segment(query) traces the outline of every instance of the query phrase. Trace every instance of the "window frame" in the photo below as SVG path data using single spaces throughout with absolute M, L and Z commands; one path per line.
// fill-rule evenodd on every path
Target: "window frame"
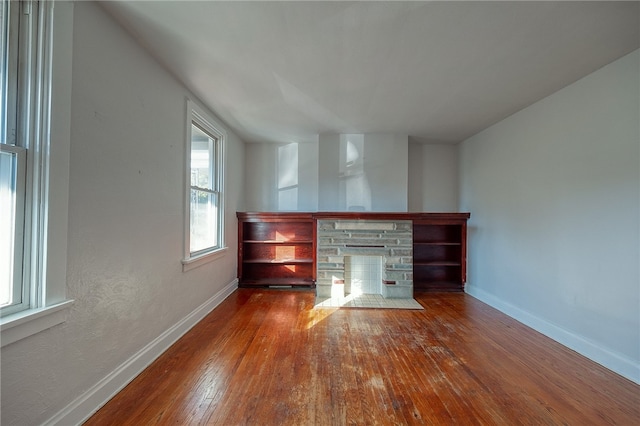
M 219 258 L 225 254 L 227 250 L 225 234 L 225 185 L 224 181 L 225 171 L 225 148 L 227 137 L 226 132 L 222 126 L 192 100 L 188 99 L 187 104 L 185 144 L 185 162 L 184 233 L 183 272 Z M 217 227 L 218 238 L 217 245 L 196 251 L 191 253 L 191 192 L 194 188 L 191 184 L 191 153 L 192 129 L 194 125 L 214 139 L 212 150 L 213 163 L 210 167 L 214 170 L 210 192 L 217 195 L 218 199 L 217 218 Z
M 66 283 L 69 167 L 71 108 L 71 78 L 70 73 L 73 14 L 72 5 L 50 1 L 24 0 L 11 5 L 20 5 L 21 22 L 27 14 L 28 25 L 21 25 L 20 34 L 25 33 L 26 46 L 19 40 L 19 49 L 24 47 L 23 58 L 29 58 L 12 95 L 3 108 L 15 130 L 16 140 L 4 147 L 8 152 L 14 143 L 25 150 L 26 167 L 24 205 L 24 251 L 16 255 L 24 265 L 23 285 L 29 289 L 29 306 L 21 311 L 4 315 L 0 319 L 0 346 L 5 346 L 64 322 L 68 309 L 74 301 L 66 299 Z M 6 2 L 3 2 L 3 13 L 6 13 Z

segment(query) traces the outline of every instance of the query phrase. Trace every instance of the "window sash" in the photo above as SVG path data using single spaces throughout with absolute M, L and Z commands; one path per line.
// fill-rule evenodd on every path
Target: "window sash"
M 0 315 L 4 316 L 26 309 L 30 306 L 29 293 L 29 288 L 24 279 L 25 238 L 25 211 L 26 189 L 26 152 L 24 148 L 4 144 L 0 144 L 2 185 L 0 185 L 0 202 L 3 220 L 1 225 L 2 234 L 0 251 L 2 255 L 0 261 L 2 278 L 8 280 L 0 291 L 4 293 L 0 301 Z
M 219 138 L 214 136 L 195 121 L 192 122 L 191 143 L 191 149 L 190 151 L 192 156 L 191 161 L 191 185 L 193 188 L 197 188 L 208 191 L 219 191 L 218 183 L 220 180 L 217 174 L 217 168 L 219 154 L 218 150 Z M 205 143 L 207 144 L 207 156 L 208 160 L 207 167 L 208 178 L 207 182 L 207 186 L 194 185 L 193 179 L 194 171 L 201 169 L 194 166 L 194 162 L 193 158 L 194 150 L 193 146 L 194 142 L 201 145 Z M 203 136 L 208 139 L 205 141 L 194 141 L 194 129 Z M 201 149 L 196 151 L 205 151 Z
M 192 189 L 191 194 L 190 241 L 190 252 L 192 256 L 196 256 L 219 246 L 219 228 L 218 224 L 219 194 L 215 192 Z M 207 201 L 204 202 L 197 202 L 203 198 Z
M 48 46 L 43 43 L 47 38 L 47 8 L 40 8 L 37 1 L 2 1 L 2 27 L 0 35 L 2 79 L 1 84 L 3 91 L 1 101 L 0 143 L 4 159 L 3 166 L 10 169 L 9 173 L 2 172 L 3 198 L 9 201 L 8 205 L 3 203 L 3 213 L 11 217 L 11 228 L 6 229 L 10 234 L 3 243 L 3 250 L 9 249 L 11 253 L 3 253 L 1 276 L 3 291 L 10 293 L 10 303 L 0 306 L 0 316 L 5 316 L 37 306 L 41 299 L 35 291 L 43 288 L 40 284 L 41 272 L 32 270 L 32 266 L 41 267 L 40 258 L 42 254 L 34 238 L 40 239 L 44 235 L 40 225 L 43 205 L 39 188 L 47 166 L 41 163 L 38 154 L 43 155 L 41 128 L 48 123 L 40 122 L 49 111 L 43 107 L 43 98 L 48 95 L 43 91 L 48 68 L 46 54 Z

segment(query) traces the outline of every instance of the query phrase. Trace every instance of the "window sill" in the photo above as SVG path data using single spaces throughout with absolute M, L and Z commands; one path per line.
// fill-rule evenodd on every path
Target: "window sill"
M 0 348 L 35 334 L 62 323 L 66 321 L 66 311 L 73 304 L 74 300 L 68 300 L 60 303 L 42 308 L 23 311 L 0 319 L 0 332 L 1 330 Z
M 228 249 L 227 247 L 223 247 L 214 251 L 209 252 L 190 258 L 182 260 L 183 268 L 183 273 L 203 265 L 225 256 Z

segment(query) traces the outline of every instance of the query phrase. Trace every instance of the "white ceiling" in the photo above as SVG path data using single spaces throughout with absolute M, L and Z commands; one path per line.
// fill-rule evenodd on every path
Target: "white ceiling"
M 246 142 L 313 142 L 320 133 L 407 133 L 413 140 L 433 143 L 458 142 L 632 51 L 640 46 L 640 2 L 321 2 L 107 1 L 101 5 Z

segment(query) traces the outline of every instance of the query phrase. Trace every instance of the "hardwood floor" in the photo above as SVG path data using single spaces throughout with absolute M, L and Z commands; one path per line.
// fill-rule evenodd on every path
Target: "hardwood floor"
M 313 310 L 314 291 L 239 289 L 87 421 L 85 425 L 219 425 L 409 425 L 413 424 L 510 425 L 579 425 L 640 425 L 640 387 L 583 357 L 463 293 L 417 294 L 416 298 L 426 309 L 422 311 L 357 309 Z

